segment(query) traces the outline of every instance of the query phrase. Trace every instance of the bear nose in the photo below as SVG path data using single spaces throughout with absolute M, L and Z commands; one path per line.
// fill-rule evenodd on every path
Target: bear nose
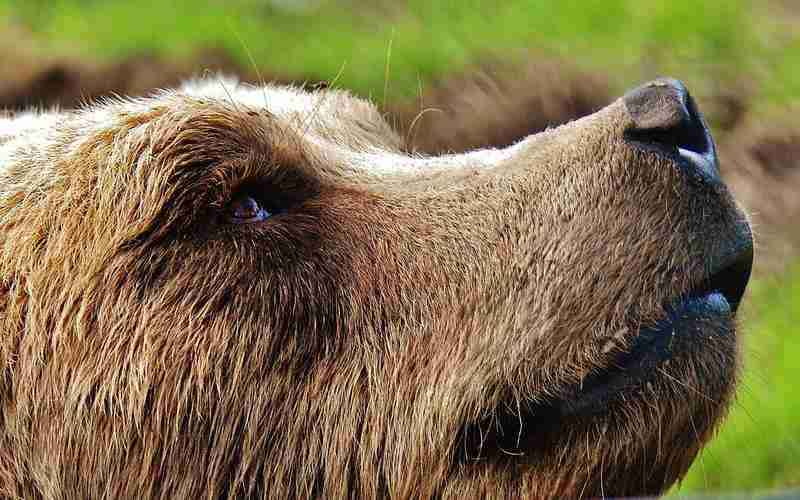
M 626 138 L 650 149 L 655 149 L 671 155 L 678 155 L 705 177 L 720 182 L 718 161 L 714 142 L 704 118 L 697 108 L 696 104 L 683 83 L 678 80 L 665 78 L 647 83 L 627 93 L 622 99 L 633 122 L 633 126 L 626 131 Z

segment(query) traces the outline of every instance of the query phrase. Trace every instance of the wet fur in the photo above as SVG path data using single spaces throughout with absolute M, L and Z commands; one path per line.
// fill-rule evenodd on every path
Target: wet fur
M 257 89 L 213 79 L 147 99 L 110 101 L 82 110 L 0 118 L 0 211 L 2 291 L 0 493 L 5 497 L 81 498 L 386 497 L 499 498 L 658 494 L 681 477 L 727 407 L 734 381 L 736 350 L 732 343 L 706 344 L 662 367 L 664 375 L 611 403 L 606 414 L 510 424 L 513 416 L 565 394 L 588 374 L 609 365 L 643 325 L 663 315 L 662 305 L 687 289 L 703 268 L 708 234 L 722 234 L 742 218 L 725 189 L 694 184 L 669 161 L 633 148 L 622 137 L 631 123 L 620 101 L 591 116 L 530 138 L 506 150 L 427 158 L 402 154 L 402 143 L 371 105 L 341 92 Z M 291 210 L 258 226 L 232 226 L 222 216 L 232 196 L 243 188 L 258 190 Z M 602 348 L 610 339 L 618 344 L 611 353 Z

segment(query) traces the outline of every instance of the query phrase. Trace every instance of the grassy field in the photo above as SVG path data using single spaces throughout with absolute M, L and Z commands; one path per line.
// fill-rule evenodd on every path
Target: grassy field
M 145 50 L 180 56 L 200 46 L 226 47 L 247 64 L 251 55 L 262 69 L 330 78 L 340 75 L 340 84 L 366 95 L 382 98 L 384 91 L 396 96 L 413 95 L 421 82 L 452 71 L 486 54 L 503 54 L 504 58 L 524 56 L 518 49 L 532 49 L 545 54 L 562 56 L 583 66 L 615 75 L 614 82 L 623 87 L 661 73 L 677 73 L 697 91 L 710 91 L 726 82 L 745 79 L 759 89 L 759 104 L 781 104 L 800 97 L 800 45 L 790 21 L 800 10 L 743 0 L 644 2 L 629 0 L 588 0 L 580 2 L 556 2 L 532 0 L 433 2 L 418 0 L 402 2 L 345 0 L 324 2 L 312 12 L 274 7 L 278 2 L 243 0 L 197 2 L 190 0 L 143 0 L 135 2 L 87 0 L 0 0 L 0 19 L 26 24 L 43 42 L 42 51 L 66 51 L 107 58 Z
M 408 97 L 417 93 L 420 85 L 493 54 L 510 59 L 537 54 L 560 56 L 582 67 L 606 74 L 619 90 L 656 75 L 671 74 L 686 80 L 696 94 L 712 93 L 731 85 L 744 85 L 753 90 L 752 108 L 763 115 L 800 99 L 800 9 L 789 1 L 753 2 L 742 0 L 675 0 L 656 3 L 625 0 L 562 2 L 535 0 L 432 2 L 425 0 L 398 2 L 367 2 L 356 0 L 322 3 L 311 11 L 276 7 L 277 2 L 245 0 L 195 2 L 191 0 L 121 2 L 94 0 L 0 0 L 0 23 L 17 24 L 32 32 L 41 53 L 57 52 L 107 60 L 144 50 L 179 58 L 200 47 L 224 47 L 246 64 L 256 61 L 261 70 L 331 79 L 339 75 L 337 84 L 378 99 Z M 743 327 L 747 349 L 745 373 L 738 400 L 718 438 L 702 455 L 678 492 L 760 489 L 800 485 L 800 390 L 795 387 L 800 378 L 800 266 L 779 278 L 763 278 L 753 283 Z

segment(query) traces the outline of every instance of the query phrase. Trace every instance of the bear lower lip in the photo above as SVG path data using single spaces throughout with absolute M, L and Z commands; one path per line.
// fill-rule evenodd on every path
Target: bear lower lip
M 697 293 L 686 294 L 666 308 L 662 319 L 651 326 L 641 328 L 629 348 L 606 367 L 590 374 L 579 384 L 567 388 L 555 399 L 521 407 L 510 404 L 500 404 L 489 420 L 467 424 L 462 430 L 463 448 L 458 460 L 471 463 L 478 457 L 496 454 L 499 458 L 528 455 L 533 450 L 548 448 L 558 436 L 565 421 L 590 421 L 614 412 L 622 405 L 641 396 L 649 382 L 655 383 L 662 377 L 671 377 L 662 365 L 673 360 L 677 363 L 702 363 L 702 353 L 716 342 L 718 347 L 735 345 L 734 312 L 725 293 L 716 290 L 709 292 L 698 289 Z M 494 428 L 503 432 L 490 432 Z
M 726 244 L 716 251 L 713 259 L 709 259 L 709 267 L 706 277 L 695 285 L 693 289 L 667 306 L 663 317 L 653 325 L 642 327 L 626 351 L 607 367 L 590 374 L 580 384 L 565 392 L 565 396 L 544 408 L 559 416 L 594 414 L 608 411 L 609 403 L 623 395 L 636 389 L 653 377 L 657 377 L 659 365 L 672 357 L 696 357 L 709 342 L 725 342 L 735 345 L 733 320 L 749 280 L 753 259 L 753 241 L 749 226 L 745 223 L 738 226 Z
M 556 396 L 535 402 L 512 398 L 500 401 L 489 414 L 476 421 L 466 422 L 459 432 L 460 450 L 458 460 L 463 463 L 475 462 L 475 458 L 492 456 L 502 460 L 510 456 L 526 456 L 535 451 L 547 450 L 558 442 L 562 430 L 571 426 L 594 425 L 625 411 L 626 406 L 637 400 L 653 400 L 653 387 L 676 387 L 693 392 L 692 397 L 700 390 L 680 380 L 686 375 L 703 371 L 706 363 L 721 370 L 732 370 L 720 380 L 705 380 L 708 385 L 722 392 L 727 387 L 735 360 L 736 345 L 734 319 L 749 279 L 753 259 L 752 236 L 747 223 L 742 221 L 706 261 L 706 271 L 691 289 L 677 297 L 665 306 L 659 320 L 641 327 L 630 339 L 624 351 L 577 382 L 562 388 Z
M 627 351 L 619 356 L 608 368 L 591 374 L 578 386 L 569 391 L 567 396 L 550 405 L 548 413 L 552 412 L 559 416 L 575 416 L 602 413 L 608 410 L 608 405 L 621 394 L 640 386 L 653 376 L 658 376 L 657 371 L 660 364 L 681 353 L 688 354 L 700 350 L 705 343 L 725 339 L 733 335 L 733 322 L 734 312 L 725 294 L 717 290 L 699 295 L 691 295 L 666 308 L 666 316 L 653 326 L 642 328 Z

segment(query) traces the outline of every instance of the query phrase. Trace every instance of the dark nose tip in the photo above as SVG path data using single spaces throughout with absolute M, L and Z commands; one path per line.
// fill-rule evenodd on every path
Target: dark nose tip
M 648 148 L 653 148 L 665 153 L 679 156 L 699 172 L 719 182 L 719 171 L 715 145 L 705 121 L 684 84 L 678 80 L 664 78 L 645 84 L 627 93 L 623 100 L 634 125 L 625 133 L 628 139 Z

